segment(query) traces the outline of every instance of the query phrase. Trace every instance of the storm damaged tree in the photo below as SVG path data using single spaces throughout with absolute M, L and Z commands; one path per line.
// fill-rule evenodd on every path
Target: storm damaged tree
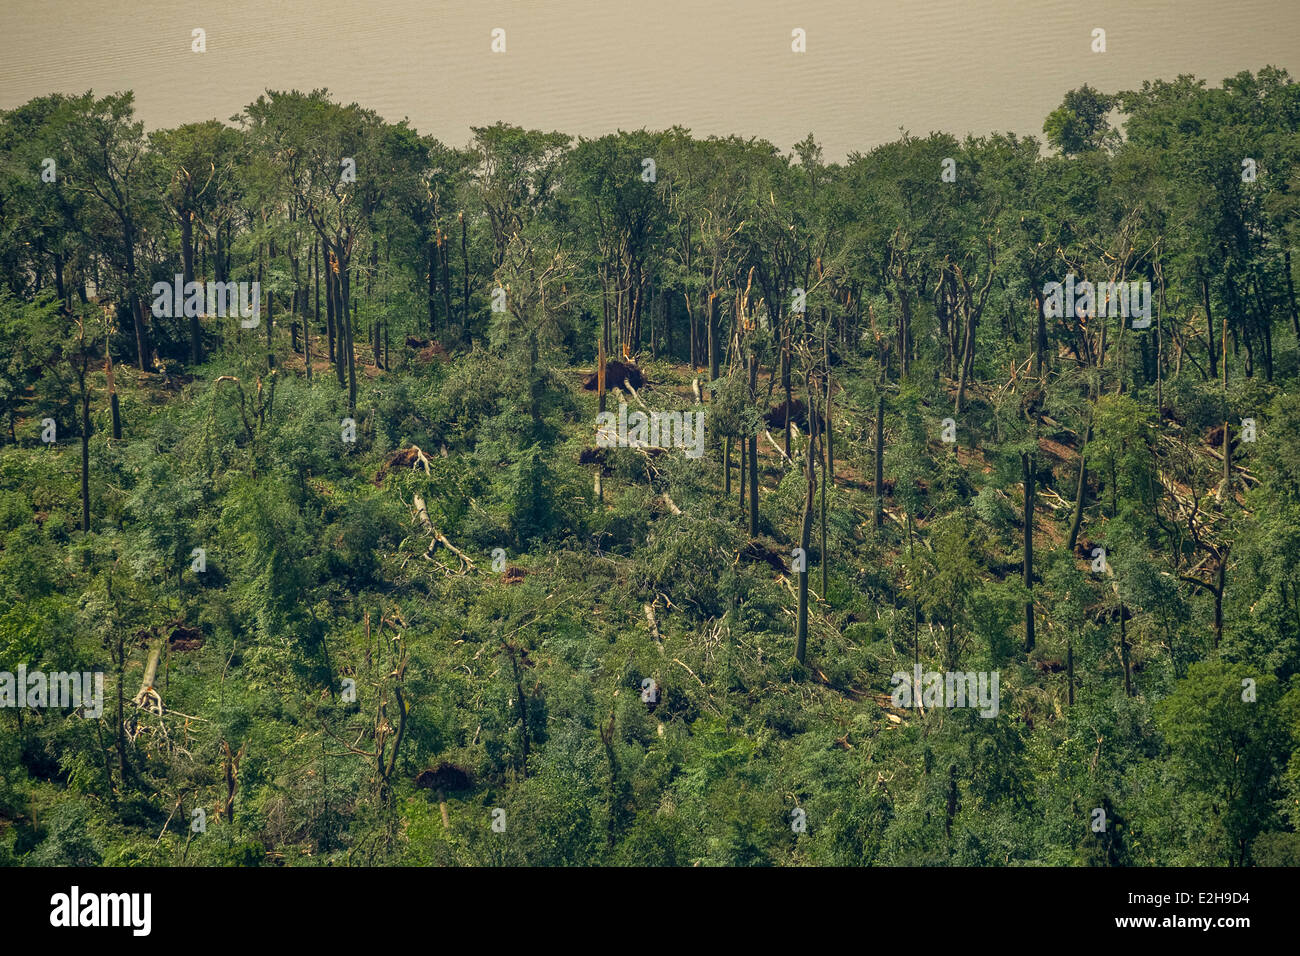
M 120 294 L 134 326 L 138 364 L 141 371 L 153 371 L 153 347 L 140 284 L 144 279 L 138 261 L 142 235 L 156 213 L 157 194 L 153 180 L 155 157 L 148 149 L 142 123 L 134 119 L 133 93 L 128 92 L 95 99 L 92 92 L 64 102 L 62 129 L 69 187 L 86 198 L 87 231 L 103 237 L 101 251 L 118 275 Z
M 812 369 L 809 354 L 804 349 L 804 358 L 806 363 L 805 386 L 809 412 L 809 434 L 805 459 L 805 471 L 806 487 L 801 519 L 799 545 L 802 557 L 798 573 L 798 602 L 795 658 L 802 665 L 806 662 L 808 618 L 808 550 L 810 546 L 814 504 L 818 481 L 816 470 L 818 454 L 818 433 Z M 824 568 L 825 553 L 819 556 Z

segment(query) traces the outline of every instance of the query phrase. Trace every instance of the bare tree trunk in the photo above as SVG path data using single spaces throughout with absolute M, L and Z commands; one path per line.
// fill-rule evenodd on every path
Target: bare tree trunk
M 1223 628 L 1223 600 L 1225 587 L 1226 565 L 1228 553 L 1225 547 L 1221 552 L 1214 591 L 1214 608 L 1215 650 L 1218 650 L 1222 638 Z
M 81 413 L 80 434 L 81 455 L 80 478 L 82 511 L 81 520 L 81 530 L 85 533 L 89 533 L 90 519 L 89 481 L 90 391 L 85 380 L 85 372 L 83 364 L 81 375 Z
M 430 336 L 435 335 L 437 330 L 436 304 L 438 293 L 439 263 L 436 226 L 435 235 L 430 238 L 427 247 L 427 265 L 428 269 L 427 284 L 427 297 L 428 327 Z
M 829 471 L 826 471 L 820 483 L 820 555 L 819 562 L 821 573 L 821 597 L 823 601 L 827 600 L 828 590 L 827 530 L 826 491 L 829 480 Z
M 795 659 L 802 665 L 806 662 L 808 608 L 808 549 L 810 544 L 814 499 L 817 483 L 815 463 L 816 451 L 815 409 L 813 405 L 813 393 L 810 376 L 807 391 L 809 406 L 809 437 L 806 459 L 806 492 L 800 530 L 800 546 L 803 558 L 798 580 L 798 604 Z
M 1046 320 L 1041 300 L 1041 293 L 1035 291 L 1036 317 L 1036 325 L 1034 363 L 1034 375 L 1040 379 L 1043 375 L 1048 342 Z
M 313 377 L 311 347 L 311 328 L 313 320 L 307 314 L 308 289 L 303 288 L 300 293 L 300 309 L 302 317 L 304 340 L 304 362 L 307 382 L 311 382 Z M 308 262 L 309 282 L 314 274 L 315 264 L 315 244 L 313 243 L 312 259 Z M 316 292 L 315 321 L 319 320 L 319 286 L 318 281 L 315 287 Z
M 1217 378 L 1218 374 L 1217 364 L 1218 360 L 1214 338 L 1215 334 L 1214 323 L 1212 313 L 1208 278 L 1202 274 L 1200 278 L 1200 288 L 1203 306 L 1206 316 L 1208 341 L 1207 348 L 1210 379 Z
M 1289 249 L 1284 252 L 1284 270 L 1288 299 L 1289 313 L 1293 330 L 1300 340 L 1300 314 L 1297 310 L 1297 304 L 1292 273 L 1291 253 Z
M 749 533 L 752 538 L 758 534 L 758 486 L 757 449 L 758 445 L 757 432 L 749 438 L 749 479 L 750 489 L 749 512 Z M 752 354 L 750 360 L 749 381 L 750 397 L 752 402 L 756 397 L 758 362 L 758 354 Z
M 400 749 L 406 733 L 408 718 L 408 708 L 402 690 L 402 686 L 407 660 L 404 656 L 394 671 L 395 683 L 393 689 L 398 708 L 398 727 L 392 750 L 388 758 L 387 765 L 381 768 L 382 776 L 382 797 L 387 800 L 392 794 L 390 782 L 395 769 Z
M 116 662 L 118 666 L 116 736 L 120 788 L 125 791 L 128 781 L 126 750 L 124 709 L 125 657 L 126 653 L 124 629 L 119 628 L 116 644 Z M 111 582 L 109 588 L 111 593 Z
M 835 484 L 833 448 L 832 399 L 832 378 L 829 348 L 829 335 L 828 328 L 824 326 L 823 352 L 826 369 L 825 410 L 823 429 L 826 452 L 824 483 Z
M 785 404 L 785 419 L 783 431 L 784 452 L 787 461 L 792 460 L 791 451 L 791 407 L 792 397 L 791 374 L 791 333 L 790 324 L 788 319 L 783 325 L 780 362 L 781 366 L 781 380 L 784 392 Z
M 1230 440 L 1230 424 L 1226 419 L 1223 426 L 1222 446 L 1223 468 L 1223 498 L 1231 497 L 1232 458 Z
M 1067 674 L 1068 704 L 1072 707 L 1074 704 L 1074 660 L 1072 640 L 1067 637 Z
M 746 487 L 748 478 L 747 463 L 748 439 L 742 435 L 739 439 L 739 466 L 738 470 L 739 502 L 742 515 L 746 512 Z
M 723 441 L 724 463 L 724 498 L 729 496 L 731 492 L 731 451 L 732 439 L 730 435 L 725 435 Z
M 324 251 L 325 263 L 325 286 L 329 361 L 335 365 L 335 373 L 338 378 L 340 386 L 345 385 L 338 357 L 341 353 L 337 343 L 341 336 L 337 335 L 339 324 L 336 320 L 336 306 L 334 262 L 332 254 L 327 246 Z
M 348 309 L 348 304 L 350 300 L 350 277 L 347 269 L 342 269 L 340 280 L 340 295 L 346 335 L 346 354 L 348 378 L 349 400 L 349 413 L 355 416 L 356 406 L 357 384 L 355 362 L 355 350 L 353 338 L 353 318 Z
M 1072 518 L 1067 540 L 1067 551 L 1072 552 L 1075 547 L 1080 529 L 1086 486 L 1086 459 L 1082 451 L 1080 457 L 1078 478 Z
M 114 440 L 121 440 L 122 432 L 119 400 L 115 385 L 115 379 L 111 355 L 109 336 L 106 329 L 105 340 L 105 354 L 106 362 L 105 366 L 106 382 L 109 394 L 112 435 Z
M 462 334 L 464 341 L 468 342 L 470 337 L 469 326 L 470 272 L 469 274 L 467 226 L 463 211 L 458 216 L 461 228 L 461 243 L 463 278 L 462 295 Z
M 597 385 L 599 408 L 600 413 L 606 412 L 606 373 L 607 359 L 603 335 L 598 341 L 598 356 Z
M 131 292 L 130 297 L 135 325 L 135 329 L 139 366 L 141 371 L 153 371 L 152 350 L 146 325 L 145 323 L 143 302 L 135 292 Z
M 708 361 L 710 381 L 716 380 L 718 376 L 718 354 L 716 346 L 716 341 L 718 321 L 718 301 L 716 293 L 711 293 L 708 300 L 707 321 L 707 334 Z
M 884 398 L 882 393 L 877 399 L 875 421 L 875 443 L 874 502 L 873 519 L 875 529 L 879 530 L 882 526 L 883 518 L 883 461 L 884 447 L 883 443 L 884 405 Z
M 450 325 L 452 318 L 452 293 L 450 275 L 450 254 L 447 234 L 439 229 L 438 250 L 442 273 L 442 282 L 441 282 L 445 322 Z
M 184 282 L 188 283 L 194 280 L 194 248 L 192 216 L 189 210 L 185 209 L 181 213 L 180 219 Z M 191 365 L 196 366 L 202 361 L 201 338 L 201 328 L 198 315 L 192 315 L 189 320 Z
M 1026 634 L 1025 639 L 1025 652 L 1031 651 L 1035 645 L 1035 624 L 1032 588 L 1033 584 L 1033 538 L 1034 488 L 1034 456 L 1025 452 L 1022 456 L 1024 496 L 1023 578 L 1025 587 L 1030 591 L 1025 606 Z
M 1129 647 L 1126 634 L 1125 608 L 1122 600 L 1119 607 L 1120 625 L 1120 643 L 1126 696 L 1133 696 Z

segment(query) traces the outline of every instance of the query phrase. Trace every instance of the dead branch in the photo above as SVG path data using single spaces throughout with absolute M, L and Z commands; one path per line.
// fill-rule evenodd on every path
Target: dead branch
M 651 629 L 652 636 L 656 642 L 662 643 L 662 639 L 659 628 L 654 608 L 652 604 L 644 604 L 643 610 Z
M 786 462 L 793 463 L 789 456 L 785 453 L 784 449 L 777 444 L 770 433 L 770 430 L 764 430 L 764 433 L 772 447 L 777 451 Z M 792 428 L 796 426 L 791 423 Z
M 413 510 L 416 517 L 426 532 L 431 536 L 432 540 L 423 556 L 431 560 L 433 554 L 440 544 L 458 557 L 462 564 L 460 574 L 475 568 L 474 562 L 460 549 L 453 544 L 434 526 L 429 517 L 425 500 L 418 493 L 413 496 Z

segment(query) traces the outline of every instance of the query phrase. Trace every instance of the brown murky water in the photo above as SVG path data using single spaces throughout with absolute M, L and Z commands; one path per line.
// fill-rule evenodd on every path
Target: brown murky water
M 1275 64 L 1300 75 L 1300 3 L 1295 0 L 894 0 L 404 0 L 355 4 L 334 0 L 45 0 L 5 0 L 0 20 L 0 107 L 9 108 L 45 92 L 134 89 L 140 116 L 150 128 L 234 114 L 266 88 L 326 88 L 455 145 L 467 141 L 471 126 L 506 121 L 589 136 L 619 128 L 686 126 L 698 133 L 759 135 L 786 149 L 812 130 L 832 160 L 895 138 L 902 127 L 915 133 L 1005 130 L 1040 135 L 1042 121 L 1066 91 L 1086 82 L 1108 91 L 1136 86 L 1144 79 L 1192 73 L 1216 83 L 1237 71 Z M 492 54 L 490 32 L 497 26 L 506 30 L 506 53 Z M 1107 30 L 1107 53 L 1091 53 L 1091 30 Z M 791 53 L 791 30 L 806 30 L 807 53 Z M 191 53 L 191 29 L 207 33 L 207 53 Z

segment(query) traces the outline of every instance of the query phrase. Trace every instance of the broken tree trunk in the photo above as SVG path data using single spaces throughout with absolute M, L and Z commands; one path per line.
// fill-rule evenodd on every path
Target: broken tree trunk
M 650 627 L 653 639 L 658 643 L 662 643 L 662 639 L 658 624 L 657 618 L 654 608 L 652 604 L 644 604 L 643 609 L 644 613 Z
M 425 530 L 433 539 L 423 557 L 430 558 L 440 544 L 458 557 L 463 564 L 462 573 L 475 567 L 474 563 L 465 553 L 450 542 L 432 523 L 428 515 L 426 503 L 422 496 L 417 493 L 413 498 L 413 511 Z
M 163 645 L 162 639 L 158 639 L 152 644 L 147 660 L 139 691 L 132 699 L 132 704 L 138 708 L 145 710 L 158 716 L 162 716 L 164 712 L 164 705 L 161 697 L 154 688 L 158 666 Z

